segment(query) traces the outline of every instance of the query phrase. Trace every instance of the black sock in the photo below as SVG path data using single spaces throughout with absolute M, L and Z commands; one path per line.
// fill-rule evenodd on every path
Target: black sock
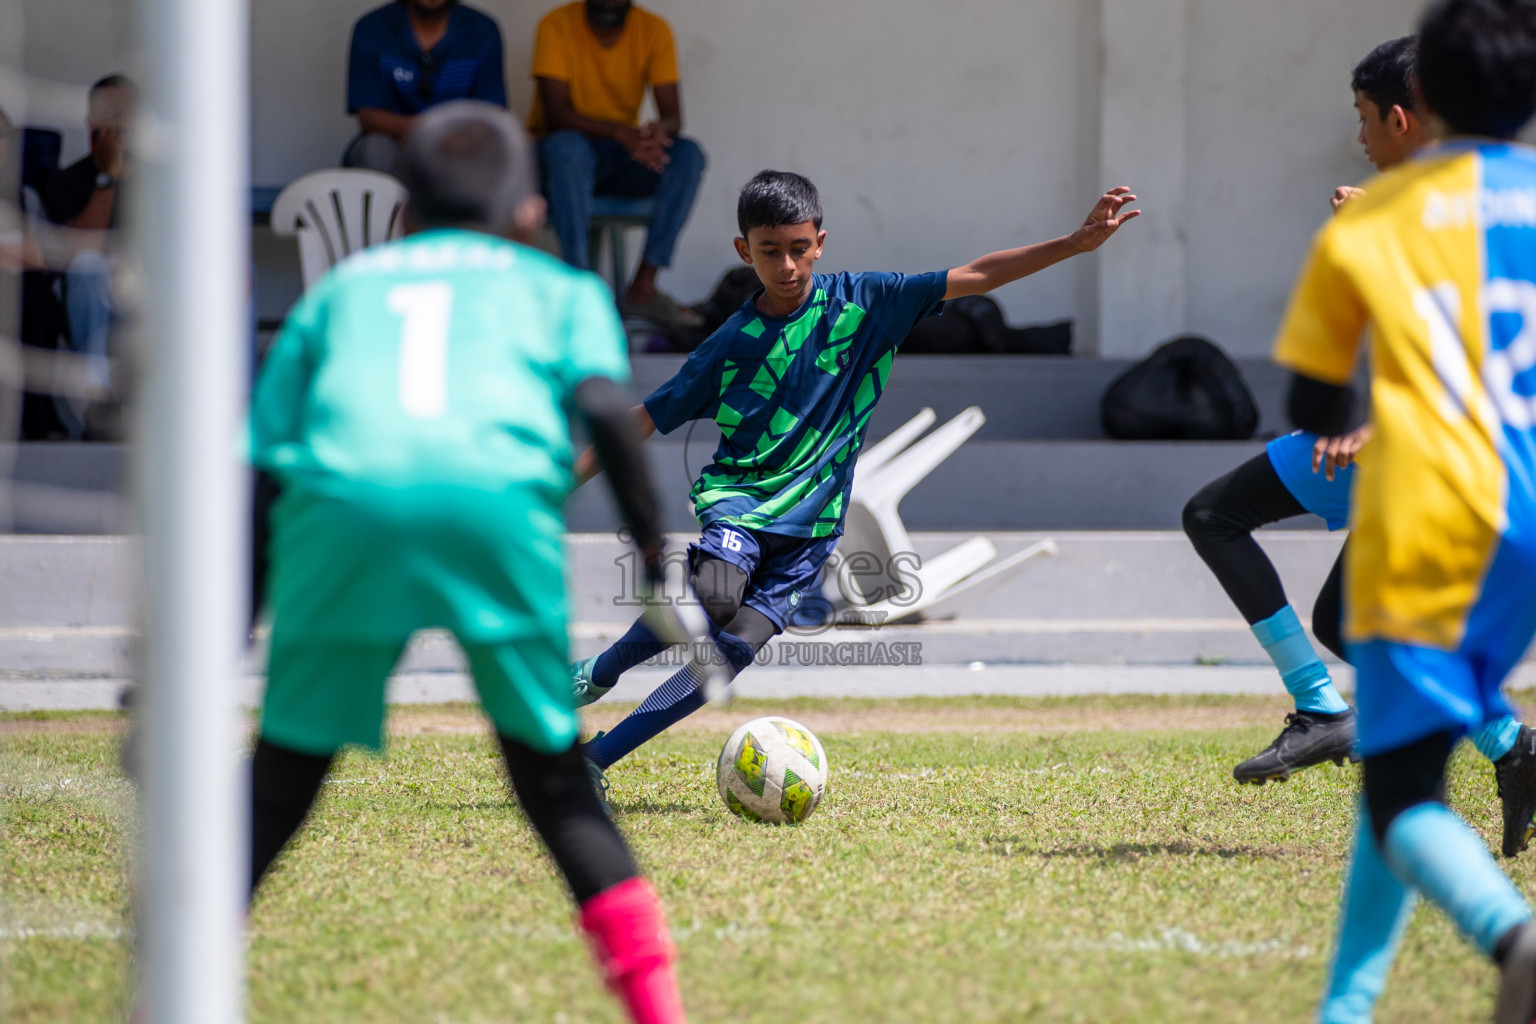
M 1524 922 L 1511 928 L 1502 935 L 1496 943 L 1493 950 L 1493 958 L 1496 964 L 1502 968 L 1517 939 L 1530 922 Z
M 315 756 L 276 746 L 263 738 L 258 740 L 253 756 L 251 770 L 252 799 L 251 810 L 251 871 L 248 893 L 253 896 L 262 878 L 274 860 L 303 823 L 319 791 L 334 755 Z
M 603 809 L 584 764 L 578 745 L 558 754 L 542 754 L 511 738 L 499 736 L 513 789 L 524 812 L 567 881 L 577 905 L 610 888 L 639 874 L 626 843 Z

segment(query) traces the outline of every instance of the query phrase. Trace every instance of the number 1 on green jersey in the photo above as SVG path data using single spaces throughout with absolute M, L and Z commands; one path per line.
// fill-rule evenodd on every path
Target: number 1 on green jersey
M 426 420 L 441 417 L 447 409 L 447 351 L 454 287 L 444 280 L 397 285 L 390 289 L 386 297 L 387 308 L 402 318 L 399 370 L 399 400 L 404 413 L 416 419 Z

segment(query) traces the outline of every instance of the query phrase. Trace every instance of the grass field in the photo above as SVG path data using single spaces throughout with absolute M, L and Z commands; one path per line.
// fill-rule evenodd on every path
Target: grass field
M 1230 766 L 1269 741 L 1285 708 L 1279 701 L 1238 698 L 1120 698 L 745 702 L 699 715 L 612 771 L 616 816 L 663 895 L 680 948 L 684 994 L 695 1022 L 1037 1021 L 1276 1022 L 1309 1021 L 1324 979 L 1357 772 L 1326 767 L 1265 788 L 1237 788 Z M 271 876 L 250 917 L 250 1004 L 254 1021 L 483 1022 L 618 1022 L 621 1016 L 590 968 L 561 885 L 505 796 L 492 745 L 472 708 L 438 707 L 398 711 L 388 759 L 349 755 L 336 767 L 316 816 Z M 4 838 L 0 848 L 0 1015 L 7 1021 L 120 1021 L 128 1003 L 131 932 L 127 870 L 133 792 L 115 767 L 121 720 L 112 715 L 0 716 Z M 798 828 L 755 826 L 731 818 L 714 793 L 713 758 L 734 724 L 767 712 L 791 714 L 819 733 L 831 762 L 831 793 L 814 818 Z M 1377 1020 L 1444 1024 L 1487 1019 L 1495 975 L 1436 912 L 1418 911 Z M 1465 744 L 1454 765 L 1453 802 L 1497 846 L 1498 822 L 1490 769 Z M 1536 893 L 1536 852 L 1507 863 L 1523 890 Z M 592 723 L 603 727 L 623 709 L 602 709 Z

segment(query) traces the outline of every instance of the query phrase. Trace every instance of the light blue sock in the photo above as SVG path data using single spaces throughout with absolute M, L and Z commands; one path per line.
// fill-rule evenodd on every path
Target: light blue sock
M 1491 762 L 1500 759 L 1513 748 L 1520 730 L 1520 723 L 1511 716 L 1507 715 L 1487 722 L 1478 730 L 1471 737 L 1477 749 Z
M 1420 891 L 1450 916 L 1461 932 L 1490 957 L 1498 940 L 1511 928 L 1531 919 L 1531 908 L 1494 861 L 1484 841 L 1442 803 L 1425 803 L 1409 808 L 1394 819 L 1386 833 L 1384 858 L 1398 877 Z
M 1251 626 L 1252 631 L 1275 665 L 1288 692 L 1293 696 L 1298 710 L 1332 714 L 1348 710 L 1348 706 L 1332 683 L 1328 670 L 1311 645 L 1293 608 L 1287 604 L 1273 615 Z
M 1416 901 L 1415 894 L 1392 873 L 1382 859 L 1371 828 L 1369 816 L 1362 802 L 1358 809 L 1355 847 L 1345 887 L 1342 911 L 1327 991 L 1318 1016 L 1319 1024 L 1371 1024 L 1374 1005 L 1383 990 L 1397 948 Z

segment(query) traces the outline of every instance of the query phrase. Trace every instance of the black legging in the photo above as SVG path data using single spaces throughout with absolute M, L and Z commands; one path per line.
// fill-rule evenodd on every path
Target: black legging
M 1250 626 L 1271 617 L 1289 602 L 1273 564 L 1251 534 L 1257 527 L 1308 513 L 1278 477 L 1267 454 L 1260 454 L 1202 488 L 1187 504 L 1183 513 L 1183 527 L 1195 548 Z M 1343 554 L 1342 550 L 1314 604 L 1313 631 L 1319 642 L 1341 659 L 1345 657 L 1341 636 L 1342 607 L 1341 592 Z
M 1339 659 L 1348 662 L 1342 634 L 1343 615 L 1342 586 L 1343 569 L 1348 543 L 1347 539 L 1315 600 L 1312 619 L 1313 632 L 1316 639 Z
M 1416 805 L 1433 802 L 1446 803 L 1446 765 L 1458 738 L 1449 733 L 1437 733 L 1398 749 L 1364 759 L 1362 778 L 1365 801 L 1369 811 L 1374 835 L 1379 845 L 1383 845 L 1387 830 L 1398 815 Z
M 604 812 L 576 745 L 560 754 L 542 754 L 517 741 L 498 736 L 513 790 L 532 825 L 550 852 L 578 904 L 638 874 L 633 858 L 619 832 Z M 261 739 L 256 746 L 252 766 L 252 834 L 250 892 L 253 896 L 267 870 L 306 818 L 334 757 L 310 755 L 283 748 Z
M 690 577 L 690 584 L 711 620 L 726 633 L 746 642 L 754 655 L 779 632 L 778 627 L 762 613 L 744 604 L 745 590 L 750 580 L 748 574 L 738 566 L 699 552 L 693 559 Z

